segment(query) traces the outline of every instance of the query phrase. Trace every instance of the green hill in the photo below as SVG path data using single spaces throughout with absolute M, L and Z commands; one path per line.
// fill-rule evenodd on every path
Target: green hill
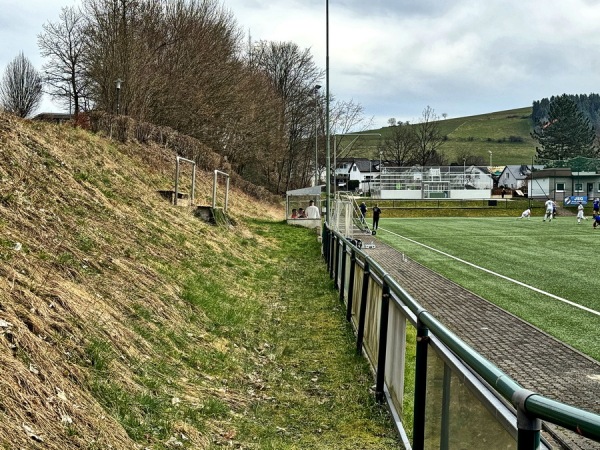
M 490 156 L 488 152 L 492 152 L 492 165 L 523 164 L 530 164 L 535 152 L 536 143 L 529 134 L 532 128 L 531 113 L 532 107 L 524 107 L 515 109 L 459 118 L 443 119 L 439 121 L 441 134 L 447 137 L 441 149 L 449 164 L 455 163 L 461 165 L 463 155 L 480 156 L 489 165 Z M 353 150 L 353 155 L 375 159 L 379 158 L 377 151 L 378 138 L 364 137 L 359 140 Z M 392 131 L 390 127 L 365 131 L 365 133 L 381 133 L 383 138 Z

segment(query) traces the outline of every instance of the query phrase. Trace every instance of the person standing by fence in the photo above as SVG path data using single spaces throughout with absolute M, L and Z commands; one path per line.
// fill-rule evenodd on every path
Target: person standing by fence
M 306 209 L 306 217 L 309 219 L 319 219 L 320 217 L 319 209 L 314 204 L 314 200 L 310 200 L 309 205 Z
M 365 223 L 365 219 L 367 210 L 367 206 L 366 206 L 365 202 L 361 202 L 361 203 L 359 206 L 360 211 L 361 215 L 361 223 Z
M 381 209 L 379 208 L 377 204 L 372 208 L 373 212 L 373 230 L 377 230 L 378 228 L 379 218 L 381 213 Z

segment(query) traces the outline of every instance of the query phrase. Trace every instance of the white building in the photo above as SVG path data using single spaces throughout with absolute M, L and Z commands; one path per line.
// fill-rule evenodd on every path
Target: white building
M 482 199 L 491 198 L 491 191 L 493 187 L 493 179 L 487 167 L 471 166 L 434 166 L 428 167 L 415 166 L 411 167 L 384 167 L 377 184 L 371 191 L 373 197 L 384 199 L 426 199 L 437 198 L 460 199 Z

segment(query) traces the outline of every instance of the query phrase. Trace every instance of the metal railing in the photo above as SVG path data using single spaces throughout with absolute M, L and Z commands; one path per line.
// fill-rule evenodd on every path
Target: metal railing
M 195 161 L 178 156 L 177 155 L 176 159 L 175 182 L 173 202 L 174 206 L 178 204 L 179 190 L 180 166 L 180 161 L 192 164 L 191 194 L 190 195 L 190 206 L 193 206 L 195 198 L 195 189 L 196 169 L 196 165 Z
M 217 193 L 218 179 L 218 175 L 225 177 L 225 188 L 223 204 L 223 212 L 227 212 L 228 205 L 229 189 L 229 184 L 230 176 L 226 173 L 218 170 L 214 170 L 213 186 L 213 190 L 212 207 L 214 210 L 217 206 Z
M 406 448 L 415 450 L 465 448 L 535 450 L 550 447 L 541 436 L 542 421 L 563 427 L 589 439 L 600 442 L 600 416 L 547 398 L 524 388 L 456 336 L 418 303 L 387 273 L 371 258 L 339 233 L 331 230 L 326 223 L 323 228 L 323 252 L 330 275 L 339 294 L 339 299 L 346 305 L 346 318 L 355 328 L 358 351 L 367 357 L 375 373 L 375 396 L 378 401 L 387 403 Z

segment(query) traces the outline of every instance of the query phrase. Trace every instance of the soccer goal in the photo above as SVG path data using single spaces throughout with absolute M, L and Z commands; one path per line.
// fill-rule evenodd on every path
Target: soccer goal
M 332 226 L 334 230 L 339 232 L 349 239 L 355 238 L 356 235 L 365 234 L 371 235 L 373 234 L 365 218 L 363 217 L 358 204 L 353 196 L 346 193 L 341 193 L 337 192 L 334 200 L 332 216 Z

